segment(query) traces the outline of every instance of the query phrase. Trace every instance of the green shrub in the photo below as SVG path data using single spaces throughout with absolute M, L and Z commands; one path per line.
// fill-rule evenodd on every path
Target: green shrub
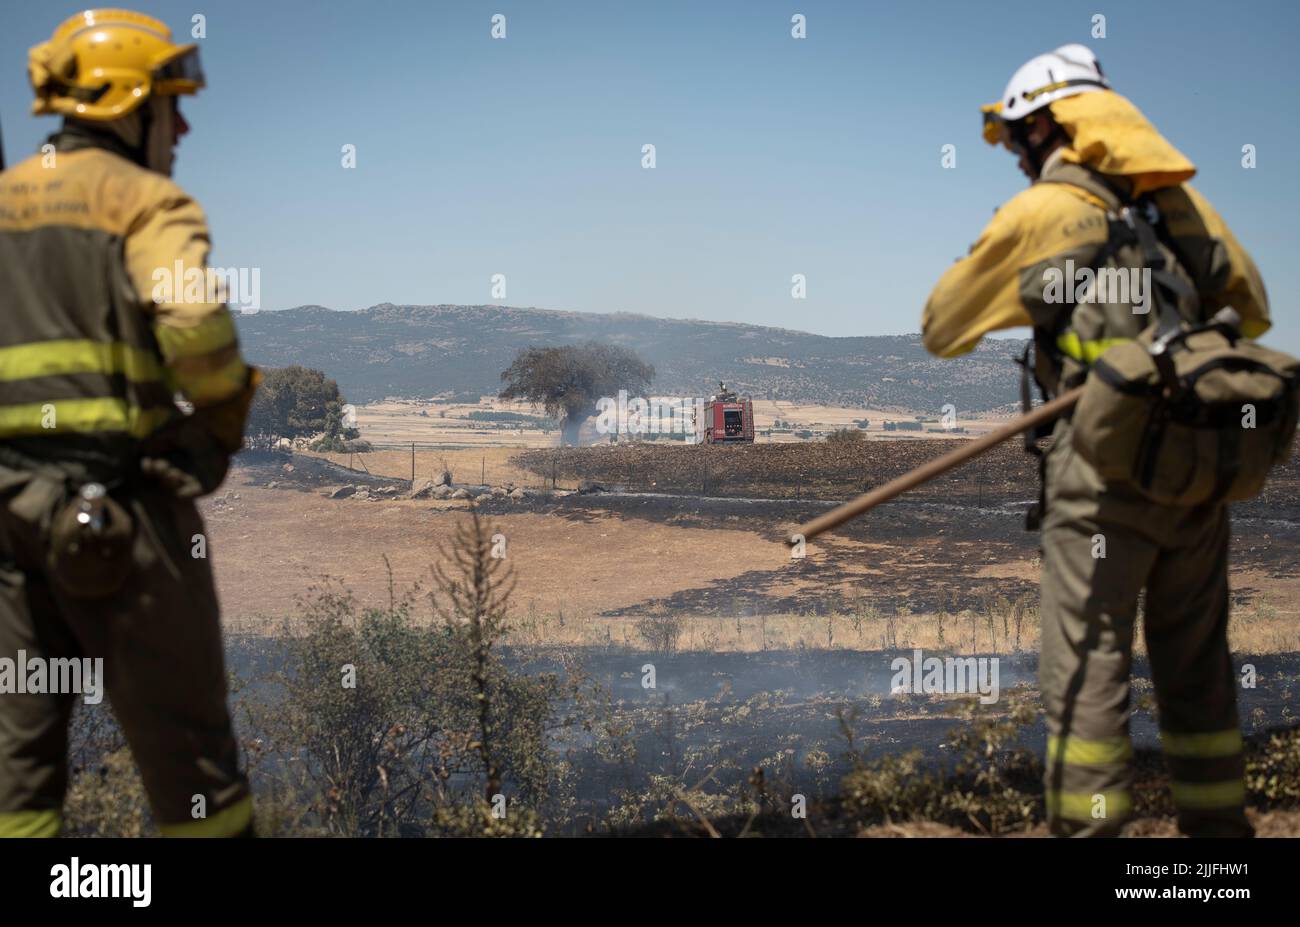
M 926 766 L 921 751 L 913 750 L 900 755 L 891 754 L 866 763 L 849 745 L 854 768 L 842 781 L 844 809 L 863 827 L 881 823 L 932 821 L 988 834 L 1001 834 L 1025 828 L 1035 823 L 1040 813 L 1042 764 L 1036 753 L 1011 746 L 1035 720 L 1038 711 L 1028 696 L 1013 693 L 1006 713 L 984 718 L 972 707 L 968 723 L 950 733 L 950 747 L 957 761 L 947 770 Z
M 1248 750 L 1246 757 L 1246 783 L 1248 792 L 1265 807 L 1295 807 L 1300 804 L 1300 727 L 1269 733 L 1267 741 L 1262 742 Z
M 309 800 L 307 823 L 339 836 L 382 836 L 483 831 L 482 815 L 462 813 L 503 795 L 506 816 L 488 830 L 519 826 L 527 833 L 550 798 L 561 769 L 549 742 L 549 729 L 557 723 L 558 681 L 554 676 L 510 672 L 493 648 L 500 636 L 510 590 L 505 561 L 491 558 L 491 529 L 473 512 L 436 572 L 435 590 L 426 597 L 438 620 L 421 623 L 413 618 L 416 594 L 392 600 L 386 609 L 360 608 L 350 593 L 332 584 L 316 589 L 299 615 L 307 630 L 289 638 L 289 670 L 278 675 L 275 696 L 255 711 L 255 728 L 266 732 L 270 754 L 289 758 L 272 789 L 274 795 L 296 794 Z

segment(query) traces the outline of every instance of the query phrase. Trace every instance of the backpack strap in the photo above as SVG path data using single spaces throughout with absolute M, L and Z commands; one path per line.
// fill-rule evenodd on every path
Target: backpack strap
M 1129 191 L 1097 172 L 1080 164 L 1068 163 L 1056 164 L 1040 182 L 1061 184 L 1079 189 L 1107 210 L 1108 238 L 1092 261 L 1098 267 L 1126 245 L 1136 244 L 1141 250 L 1145 267 L 1150 270 L 1157 309 L 1155 338 L 1151 350 L 1166 387 L 1176 391 L 1179 384 L 1168 351 L 1185 331 L 1184 320 L 1178 309 L 1180 298 L 1193 306 L 1193 315 L 1199 315 L 1199 294 L 1169 266 L 1158 245 L 1163 243 L 1180 263 L 1186 266 L 1153 200 L 1146 196 L 1134 201 Z
M 1140 204 L 1125 206 L 1121 214 L 1124 220 L 1135 232 L 1146 267 L 1150 269 L 1158 312 L 1155 336 L 1150 351 L 1165 387 L 1172 395 L 1182 391 L 1169 351 L 1185 331 L 1184 320 L 1178 309 L 1179 298 L 1187 300 L 1193 307 L 1193 313 L 1199 316 L 1199 297 L 1194 288 L 1169 268 L 1158 246 L 1160 238 L 1157 228 L 1163 229 L 1163 223 L 1154 203 L 1148 200 Z
M 1060 185 L 1080 194 L 1082 198 L 1106 212 L 1108 227 L 1107 239 L 1092 259 L 1091 265 L 1098 268 L 1122 248 L 1128 245 L 1139 243 L 1134 226 L 1124 218 L 1123 211 L 1131 203 L 1127 192 L 1109 182 L 1099 173 L 1081 165 L 1067 162 L 1057 163 L 1039 182 Z
M 1131 200 L 1128 190 L 1086 166 L 1069 162 L 1059 161 L 1049 168 L 1047 172 L 1038 182 L 1065 185 L 1088 194 L 1087 198 L 1108 212 L 1117 214 L 1123 206 Z

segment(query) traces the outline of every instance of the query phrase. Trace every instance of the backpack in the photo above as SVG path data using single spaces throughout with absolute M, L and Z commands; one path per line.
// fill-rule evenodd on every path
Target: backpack
M 1118 214 L 1136 240 L 1151 271 L 1157 318 L 1138 338 L 1111 346 L 1090 366 L 1081 397 L 1073 413 L 1072 446 L 1108 483 L 1130 486 L 1152 501 L 1161 505 L 1191 506 L 1248 499 L 1259 493 L 1272 466 L 1288 457 L 1300 412 L 1300 360 L 1240 337 L 1237 311 L 1227 307 L 1206 322 L 1187 323 L 1177 309 L 1177 297 L 1196 298 L 1186 281 L 1169 270 L 1156 243 L 1163 230 L 1153 204 L 1125 204 Z

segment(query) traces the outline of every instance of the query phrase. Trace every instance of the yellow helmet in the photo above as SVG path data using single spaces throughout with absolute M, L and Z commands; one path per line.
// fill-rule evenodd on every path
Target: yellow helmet
M 93 121 L 114 120 L 137 109 L 151 95 L 192 94 L 205 85 L 195 44 L 175 44 L 167 25 L 149 16 L 121 9 L 96 9 L 76 14 L 57 27 L 50 40 L 33 47 L 29 53 L 28 75 L 36 95 L 32 114 L 63 114 Z

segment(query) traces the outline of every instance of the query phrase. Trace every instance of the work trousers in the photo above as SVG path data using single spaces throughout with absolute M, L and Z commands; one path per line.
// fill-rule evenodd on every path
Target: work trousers
M 1132 809 L 1133 754 L 1129 734 L 1131 655 L 1140 594 L 1145 590 L 1143 625 L 1158 709 L 1162 745 L 1169 769 L 1181 832 L 1201 836 L 1247 836 L 1253 832 L 1244 812 L 1243 746 L 1236 705 L 1236 681 L 1227 642 L 1229 516 L 1225 505 L 1182 507 L 1155 505 L 1133 490 L 1103 485 L 1097 471 L 1072 448 L 1070 422 L 1061 421 L 1045 464 L 1046 502 L 1042 539 L 1040 684 L 1048 731 L 1045 782 L 1049 828 L 1055 835 L 1116 835 Z
M 133 516 L 135 528 L 124 584 L 114 595 L 83 599 L 47 569 L 48 524 L 15 513 L 14 501 L 36 477 L 6 469 L 0 472 L 0 658 L 23 662 L 102 658 L 104 689 L 139 768 L 155 819 L 164 836 L 232 836 L 250 832 L 252 806 L 246 779 L 240 768 L 229 714 L 218 604 L 201 518 L 194 504 L 147 485 L 114 496 Z M 0 692 L 0 836 L 53 836 L 62 829 L 62 806 L 68 779 L 68 725 L 78 693 L 43 692 Z

